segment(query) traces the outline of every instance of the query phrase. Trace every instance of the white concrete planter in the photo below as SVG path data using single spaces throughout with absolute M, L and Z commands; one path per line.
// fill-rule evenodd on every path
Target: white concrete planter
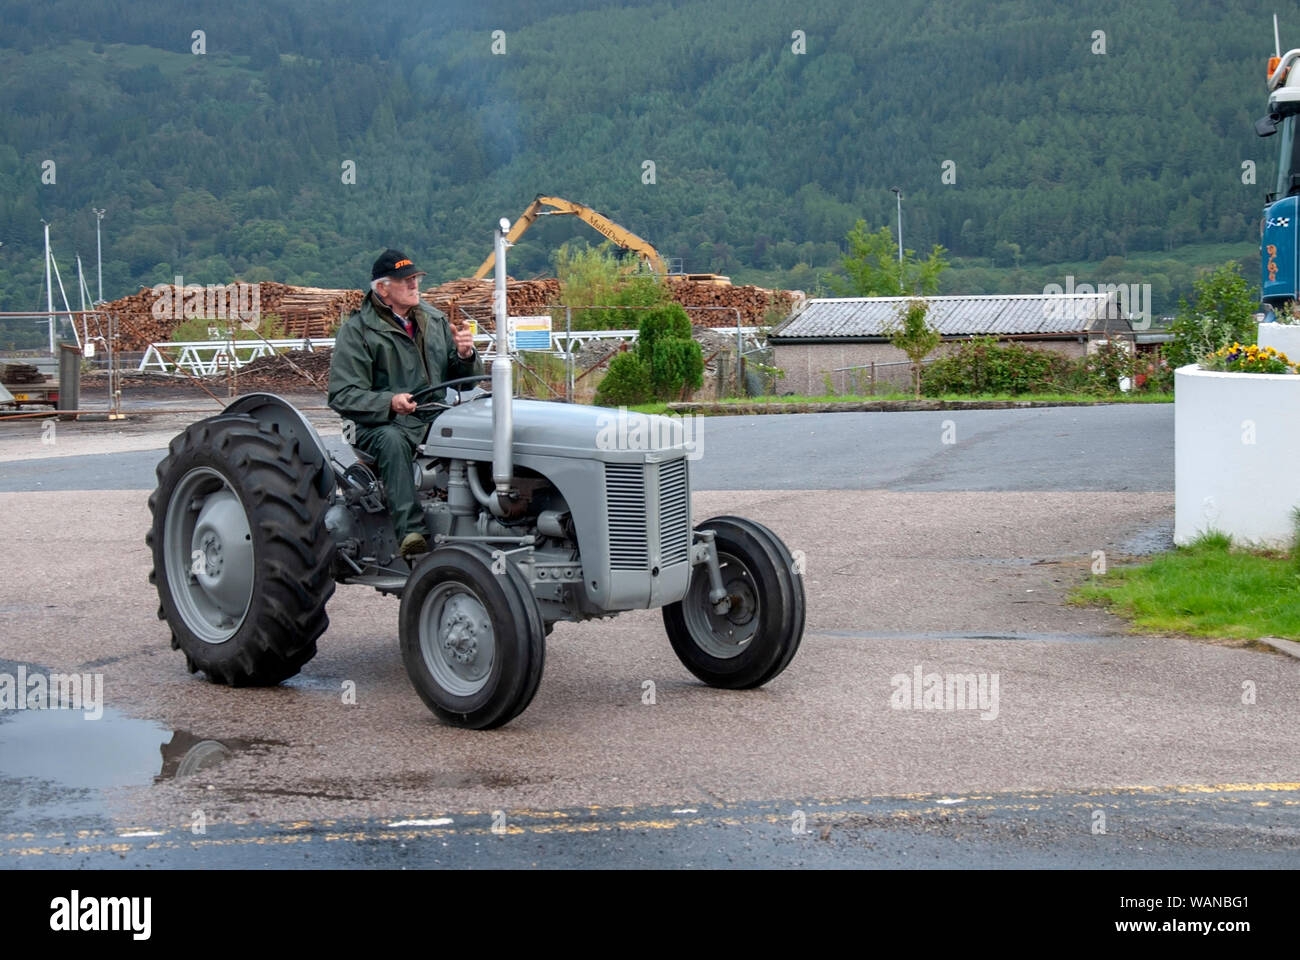
M 1285 354 L 1292 363 L 1300 362 L 1300 324 L 1260 323 L 1258 327 L 1257 342 L 1260 347 L 1271 347 Z
M 1292 540 L 1291 509 L 1300 503 L 1300 375 L 1236 373 L 1205 371 L 1193 363 L 1175 371 L 1175 483 L 1176 491 L 1175 542 L 1183 546 L 1208 529 L 1229 533 L 1238 543 L 1287 548 Z

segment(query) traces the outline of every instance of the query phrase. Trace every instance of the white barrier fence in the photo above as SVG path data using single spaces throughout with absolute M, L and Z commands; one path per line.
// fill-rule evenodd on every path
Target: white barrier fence
M 205 376 L 224 372 L 233 364 L 237 370 L 261 357 L 291 350 L 308 351 L 334 347 L 334 338 L 304 339 L 248 340 L 215 340 L 150 343 L 141 360 L 137 370 L 141 372 L 153 369 L 166 373 L 184 370 L 194 375 Z M 562 332 L 553 332 L 551 336 L 552 352 L 562 356 L 576 355 L 590 342 L 605 340 L 637 341 L 638 329 Z M 474 336 L 475 343 L 484 358 L 492 356 L 495 339 L 491 334 L 479 333 Z M 760 328 L 743 327 L 738 329 L 743 338 L 753 341 Z M 735 335 L 736 328 L 716 328 L 719 334 Z

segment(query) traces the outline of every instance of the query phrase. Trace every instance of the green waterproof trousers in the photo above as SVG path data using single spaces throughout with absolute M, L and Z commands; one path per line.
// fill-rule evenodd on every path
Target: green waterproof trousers
M 356 425 L 356 445 L 376 460 L 376 469 L 385 487 L 388 506 L 394 521 L 398 545 L 409 533 L 420 533 L 426 537 L 430 536 L 423 512 L 418 505 L 414 481 L 413 463 L 416 443 L 410 436 L 410 431 L 394 423 L 376 427 Z

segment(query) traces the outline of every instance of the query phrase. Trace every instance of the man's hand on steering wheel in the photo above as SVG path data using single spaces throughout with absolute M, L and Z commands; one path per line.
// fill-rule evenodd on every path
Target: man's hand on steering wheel
M 411 393 L 399 393 L 394 394 L 390 402 L 390 406 L 394 413 L 401 415 L 413 414 L 417 410 L 417 405 Z

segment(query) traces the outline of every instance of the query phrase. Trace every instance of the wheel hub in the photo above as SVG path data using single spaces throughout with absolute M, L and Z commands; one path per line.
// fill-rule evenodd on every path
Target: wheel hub
M 718 551 L 723 585 L 727 594 L 725 612 L 720 613 L 708 599 L 709 589 L 707 579 L 703 577 L 694 578 L 683 610 L 687 624 L 699 647 L 710 656 L 720 659 L 729 659 L 739 655 L 758 632 L 760 604 L 753 574 L 738 557 Z
M 224 563 L 221 540 L 215 532 L 209 531 L 203 534 L 200 548 L 203 554 L 204 568 L 203 572 L 210 578 L 219 578 Z
M 443 642 L 444 647 L 459 663 L 468 663 L 476 658 L 478 649 L 478 632 L 480 626 L 465 608 L 467 597 L 458 597 L 449 601 L 444 611 L 442 627 L 445 638 Z M 485 622 L 482 627 L 488 627 Z
M 472 695 L 485 684 L 492 667 L 495 651 L 495 636 L 487 610 L 477 596 L 460 584 L 447 582 L 436 586 L 426 598 L 420 617 L 421 646 L 426 664 L 442 686 L 460 696 Z

